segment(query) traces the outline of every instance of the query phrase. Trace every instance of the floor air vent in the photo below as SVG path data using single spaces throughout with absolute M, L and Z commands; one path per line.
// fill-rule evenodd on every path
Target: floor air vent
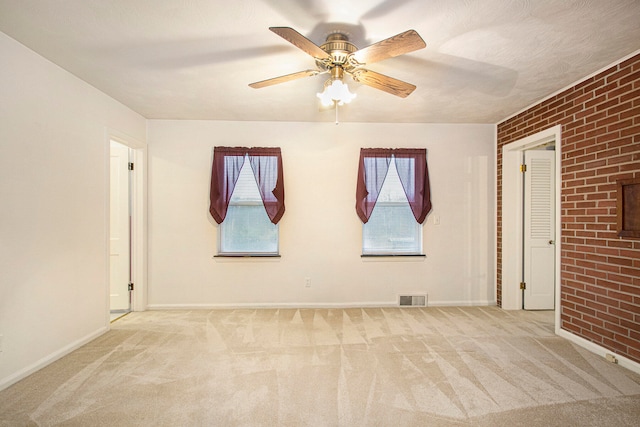
M 428 299 L 427 295 L 399 295 L 399 306 L 411 306 L 426 307 Z

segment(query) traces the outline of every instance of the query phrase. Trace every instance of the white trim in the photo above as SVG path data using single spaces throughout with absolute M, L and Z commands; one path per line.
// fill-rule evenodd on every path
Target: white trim
M 132 281 L 134 284 L 132 307 L 132 311 L 142 311 L 146 310 L 148 286 L 147 277 L 147 148 L 133 149 L 134 174 L 135 178 L 132 193 L 133 206 L 134 214 L 132 220 L 132 258 L 133 262 L 132 275 Z
M 521 292 L 516 288 L 522 277 L 521 255 L 522 241 L 520 220 L 522 216 L 522 206 L 520 202 L 522 195 L 522 175 L 517 168 L 521 161 L 521 151 L 517 149 L 509 150 L 506 145 L 502 150 L 502 216 L 501 220 L 502 230 L 502 250 L 501 271 L 502 281 L 501 294 L 502 308 L 506 310 L 518 310 L 522 308 L 522 301 Z
M 361 262 L 425 262 L 427 257 L 426 253 L 416 254 L 388 253 L 390 254 L 361 254 Z
M 561 221 L 561 125 L 557 125 L 530 136 L 506 145 L 502 147 L 502 280 L 502 308 L 506 310 L 518 310 L 522 308 L 522 297 L 519 285 L 522 275 L 522 231 L 521 227 L 522 209 L 521 203 L 523 178 L 519 168 L 523 151 L 555 140 L 556 186 L 556 235 L 555 278 L 556 282 L 555 291 L 555 321 L 556 333 L 559 328 L 560 322 Z
M 259 309 L 266 308 L 270 309 L 321 308 L 399 308 L 398 300 L 386 302 L 363 302 L 341 303 L 231 303 L 209 304 L 148 304 L 147 310 L 188 310 L 211 309 Z M 433 307 L 451 307 L 460 306 L 464 307 L 487 306 L 496 306 L 495 301 L 440 301 L 434 302 L 430 300 L 426 308 Z
M 588 75 L 562 88 L 539 100 L 538 100 L 524 108 L 508 116 L 496 123 L 496 126 L 530 109 L 575 86 L 613 67 L 618 65 L 623 62 L 639 54 L 640 54 L 640 49 L 639 49 L 623 57 L 612 63 L 607 65 Z
M 492 229 L 494 240 L 494 263 L 496 267 L 494 271 L 493 296 L 495 302 L 497 303 L 498 298 L 497 287 L 497 278 L 498 280 L 497 271 L 498 249 L 497 229 L 498 219 L 498 181 L 496 172 L 494 172 L 494 190 L 493 194 L 494 200 L 494 207 L 493 230 Z M 497 149 L 498 145 L 497 124 L 494 128 L 494 137 L 493 135 L 494 143 L 493 151 L 494 161 L 494 171 L 497 171 L 498 165 L 498 153 Z
M 640 363 L 634 361 L 623 356 L 617 354 L 610 350 L 590 341 L 578 336 L 571 332 L 563 329 L 561 329 L 556 331 L 557 335 L 568 340 L 585 349 L 604 358 L 609 354 L 614 355 L 617 360 L 617 364 L 636 373 L 640 374 Z
M 347 308 L 370 307 L 398 307 L 397 301 L 385 303 L 362 302 L 358 303 L 231 303 L 209 304 L 148 304 L 148 310 L 183 310 L 216 309 L 280 309 L 313 308 Z
M 103 148 L 104 152 L 104 184 L 105 188 L 104 205 L 104 215 L 105 219 L 103 239 L 104 239 L 104 255 L 105 259 L 104 266 L 105 287 L 104 291 L 105 295 L 104 320 L 108 328 L 110 324 L 110 191 L 111 193 L 110 184 L 111 186 L 110 173 L 111 169 L 110 164 L 111 159 L 110 155 L 111 139 L 109 129 L 106 129 L 105 134 L 105 143 Z
M 92 333 L 87 335 L 56 351 L 44 357 L 32 364 L 11 375 L 0 380 L 0 391 L 3 390 L 43 368 L 74 351 L 105 333 L 110 329 L 106 326 L 100 328 Z
M 477 301 L 435 301 L 429 300 L 429 304 L 428 307 L 457 307 L 455 306 L 464 307 L 492 306 L 497 305 L 495 300 L 491 301 L 487 300 Z

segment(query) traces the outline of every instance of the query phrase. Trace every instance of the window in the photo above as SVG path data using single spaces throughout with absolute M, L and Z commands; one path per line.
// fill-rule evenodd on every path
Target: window
M 280 149 L 225 147 L 214 147 L 214 161 L 212 169 L 210 213 L 219 225 L 219 255 L 278 255 L 278 223 L 284 212 L 284 195 Z
M 363 255 L 419 255 L 422 251 L 422 223 L 431 209 L 430 192 L 426 159 L 426 149 L 361 149 L 356 195 L 356 210 L 363 223 Z
M 363 254 L 420 254 L 422 250 L 422 226 L 415 219 L 403 190 L 394 162 L 391 162 L 377 201 L 368 222 L 363 224 Z
M 240 173 L 229 204 L 225 220 L 220 224 L 219 235 L 219 253 L 235 253 L 240 254 L 255 253 L 278 254 L 278 225 L 271 222 L 266 212 L 249 162 L 245 161 Z

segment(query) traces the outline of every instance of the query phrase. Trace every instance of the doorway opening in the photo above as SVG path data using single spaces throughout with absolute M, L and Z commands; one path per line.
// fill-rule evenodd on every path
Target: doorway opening
M 112 321 L 131 311 L 132 301 L 131 294 L 133 289 L 132 274 L 132 237 L 131 233 L 132 215 L 132 173 L 133 168 L 131 149 L 125 145 L 111 139 L 110 144 L 110 199 L 109 220 L 110 224 L 109 231 L 109 267 L 110 271 L 109 296 L 110 320 Z
M 107 324 L 131 311 L 144 311 L 146 307 L 146 291 L 147 269 L 146 238 L 147 225 L 145 220 L 147 207 L 146 198 L 146 143 L 112 129 L 106 129 L 105 153 L 106 157 L 106 189 L 108 196 L 106 204 L 106 252 L 105 291 L 106 318 Z
M 503 159 L 502 164 L 502 305 L 504 309 L 517 310 L 525 308 L 527 300 L 532 301 L 535 295 L 527 295 L 526 280 L 551 280 L 552 306 L 555 311 L 555 329 L 559 330 L 560 274 L 560 250 L 561 215 L 560 205 L 561 165 L 561 126 L 558 125 L 507 145 L 502 148 Z M 542 160 L 544 167 L 538 177 L 543 177 L 545 204 L 551 197 L 552 211 L 544 210 L 540 213 L 540 206 L 535 206 L 536 213 L 546 220 L 533 226 L 542 226 L 534 234 L 538 241 L 531 242 L 531 226 L 532 212 L 531 199 L 527 203 L 525 187 L 533 184 L 525 181 L 532 178 L 521 171 L 524 157 L 537 157 L 537 153 L 541 153 L 547 160 Z M 555 145 L 555 150 L 551 151 L 545 147 Z M 538 265 L 551 267 L 538 267 L 531 263 L 543 263 Z M 533 222 L 540 221 L 539 217 L 533 218 Z M 537 292 L 534 284 L 530 291 Z M 548 293 L 550 288 L 546 288 L 544 293 Z M 530 187 L 528 194 L 533 194 Z M 529 218 L 529 224 L 524 220 Z

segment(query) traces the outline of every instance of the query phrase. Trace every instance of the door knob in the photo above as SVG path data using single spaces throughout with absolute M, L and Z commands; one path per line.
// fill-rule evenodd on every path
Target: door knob
M 548 241 L 549 245 L 553 245 L 554 244 L 554 240 L 550 240 Z

